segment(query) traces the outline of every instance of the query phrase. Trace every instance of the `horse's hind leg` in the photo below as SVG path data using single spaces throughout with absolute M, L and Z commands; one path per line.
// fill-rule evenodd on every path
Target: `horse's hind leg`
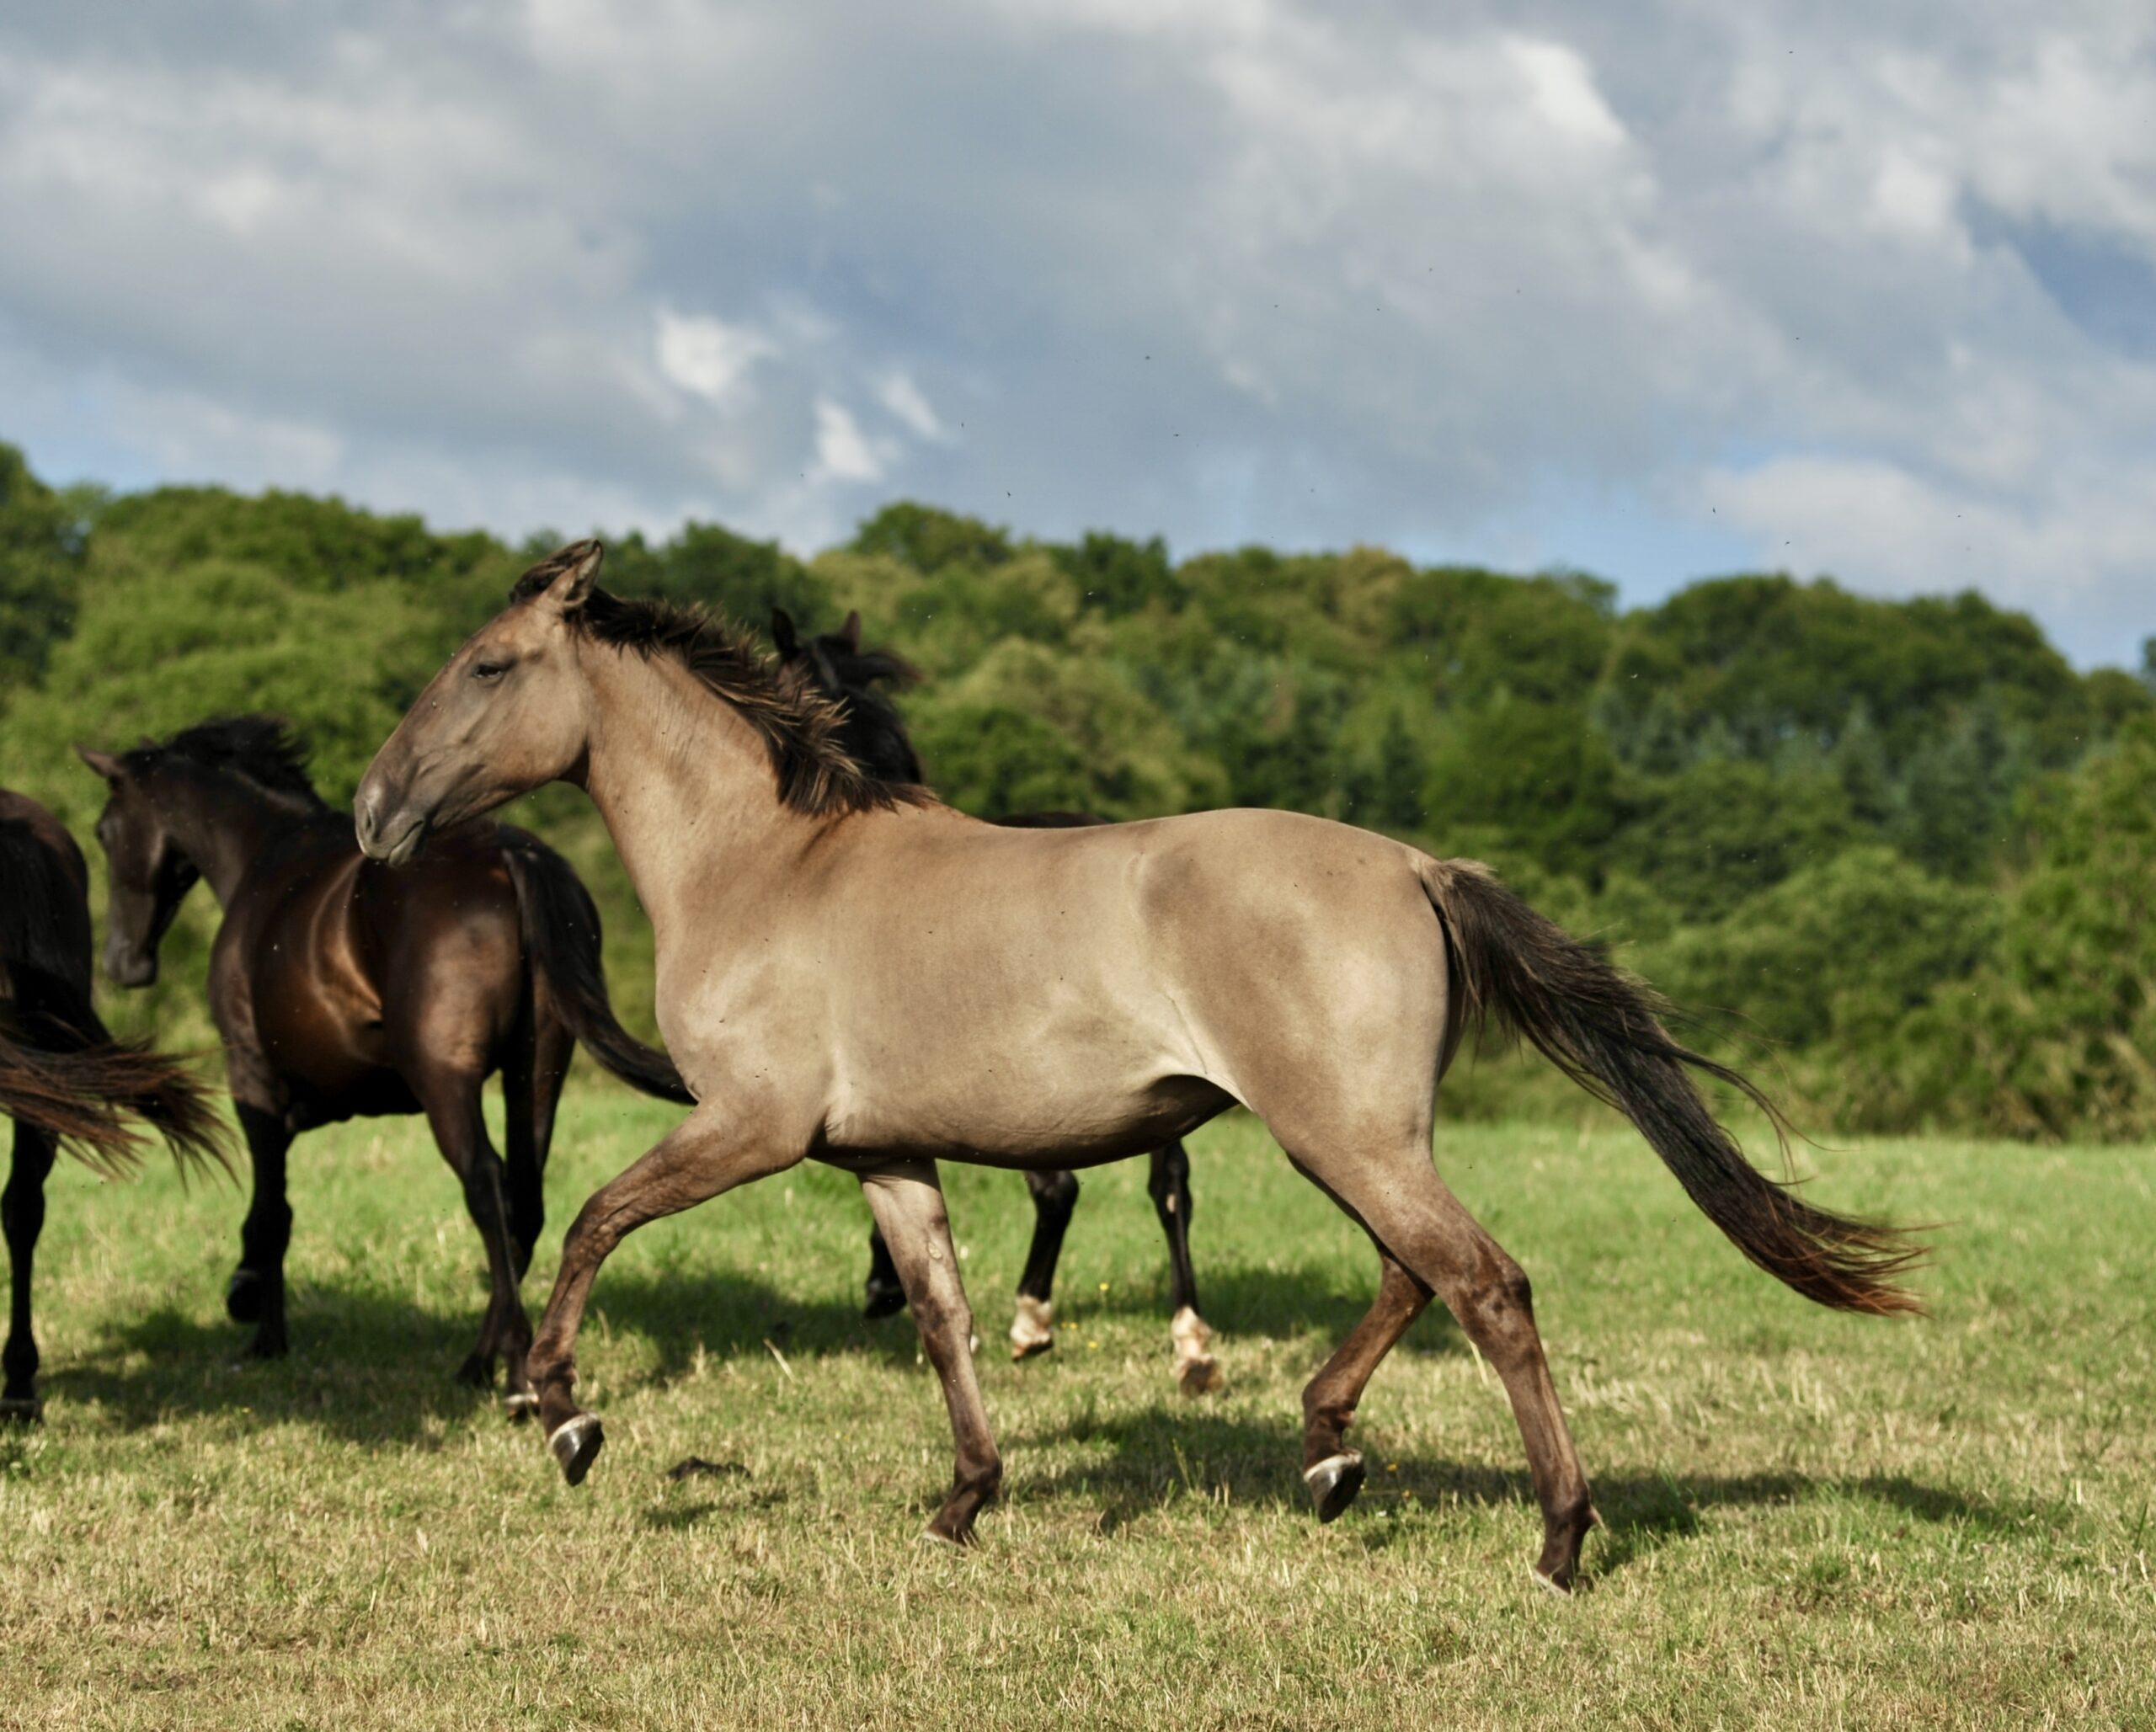
M 461 1181 L 467 1209 L 484 1246 L 488 1265 L 489 1301 L 474 1349 L 458 1371 L 459 1380 L 479 1388 L 491 1387 L 498 1356 L 507 1361 L 506 1403 L 515 1411 L 530 1408 L 532 1396 L 526 1370 L 531 1329 L 519 1294 L 516 1255 L 511 1237 L 503 1163 L 491 1145 L 484 1124 L 481 1075 L 473 1071 L 443 1069 L 424 1073 L 411 1079 L 439 1147 Z
M 1407 1273 L 1442 1296 L 1470 1338 L 1502 1380 L 1519 1426 L 1545 1522 L 1545 1543 L 1535 1569 L 1545 1584 L 1568 1591 L 1576 1575 L 1580 1548 L 1595 1519 L 1586 1479 L 1557 1399 L 1534 1318 L 1528 1277 L 1442 1183 L 1423 1150 L 1408 1145 L 1374 1157 L 1289 1147 L 1299 1165 L 1353 1213 Z
M 972 1324 L 935 1165 L 930 1161 L 908 1161 L 863 1175 L 861 1182 L 888 1244 L 891 1245 L 926 1350 L 942 1386 L 954 1436 L 956 1462 L 952 1490 L 929 1528 L 930 1534 L 960 1545 L 970 1542 L 978 1511 L 996 1497 L 1002 1470 L 978 1384 L 971 1352 Z
M 15 1125 L 11 1174 L 4 1191 L 0 1193 L 0 1214 L 11 1263 L 11 1307 L 8 1335 L 0 1357 L 0 1371 L 4 1371 L 4 1386 L 0 1386 L 0 1420 L 35 1419 L 38 1412 L 35 1381 L 40 1359 L 33 1333 L 32 1283 L 34 1258 L 45 1218 L 45 1183 L 54 1162 L 56 1143 L 50 1133 L 19 1122 Z
M 515 1273 L 520 1282 L 527 1271 L 545 1221 L 543 1182 L 560 1096 L 574 1048 L 574 1036 L 556 1018 L 541 1010 L 513 1033 L 502 1067 L 504 1108 L 506 1202 Z
M 1149 1188 L 1167 1242 L 1171 1268 L 1172 1316 L 1171 1329 L 1179 1387 L 1185 1395 L 1196 1396 L 1220 1387 L 1219 1365 L 1209 1349 L 1213 1333 L 1199 1314 L 1195 1276 L 1189 1249 L 1192 1204 L 1187 1153 L 1180 1139 L 1152 1152 Z
M 1432 1292 L 1380 1246 L 1382 1281 L 1374 1305 L 1306 1388 L 1303 1399 L 1305 1420 L 1304 1474 L 1321 1523 L 1332 1521 L 1353 1503 L 1364 1480 L 1361 1453 L 1344 1445 L 1343 1434 L 1353 1418 L 1364 1391 L 1379 1364 L 1427 1306 Z
M 864 1284 L 865 1297 L 863 1316 L 867 1320 L 877 1320 L 896 1314 L 906 1306 L 904 1288 L 889 1247 L 879 1228 L 873 1225 L 870 1239 L 871 1266 Z
M 1016 1312 L 1009 1334 L 1014 1360 L 1022 1360 L 1050 1349 L 1054 1344 L 1052 1331 L 1054 1281 L 1063 1243 L 1081 1190 L 1075 1175 L 1065 1170 L 1027 1170 L 1023 1174 L 1036 1209 L 1035 1228 L 1018 1287 Z

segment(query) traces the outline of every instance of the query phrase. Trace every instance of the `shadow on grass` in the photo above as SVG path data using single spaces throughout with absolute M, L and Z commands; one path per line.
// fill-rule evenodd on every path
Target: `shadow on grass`
M 1018 1444 L 1107 1444 L 1107 1458 L 1023 1482 L 1018 1494 L 1027 1498 L 1084 1498 L 1100 1503 L 1100 1529 L 1107 1533 L 1182 1495 L 1219 1496 L 1245 1505 L 1309 1512 L 1309 1500 L 1299 1474 L 1301 1431 L 1290 1417 L 1267 1418 L 1182 1404 L 1103 1418 L 1089 1395 L 1072 1417 L 1051 1427 L 1013 1437 Z M 1919 1521 L 2000 1532 L 2016 1525 L 2013 1515 L 1903 1475 L 1712 1474 L 1616 1470 L 1592 1476 L 1602 1527 L 1587 1557 L 1591 1575 L 1609 1575 L 1662 1546 L 1698 1535 L 1705 1513 L 1721 1508 L 1849 1500 L 1886 1506 Z M 1453 1504 L 1519 1509 L 1524 1551 L 1539 1528 L 1532 1481 L 1525 1470 L 1404 1458 L 1396 1465 L 1373 1458 L 1370 1483 L 1345 1522 L 1371 1552 L 1390 1548 L 1412 1531 L 1414 1522 L 1371 1517 L 1379 1508 L 1420 1513 Z
M 378 1288 L 329 1287 L 306 1282 L 287 1294 L 291 1354 L 278 1362 L 248 1358 L 251 1329 L 171 1306 L 107 1323 L 87 1360 L 50 1366 L 41 1383 L 47 1397 L 97 1404 L 121 1431 L 147 1430 L 176 1415 L 245 1414 L 263 1423 L 296 1422 L 367 1447 L 440 1447 L 446 1425 L 488 1410 L 494 1398 L 456 1383 L 453 1374 L 474 1343 L 484 1298 L 475 1287 L 471 1311 L 460 1316 Z M 610 1378 L 618 1391 L 670 1386 L 697 1362 L 766 1358 L 768 1340 L 791 1360 L 854 1354 L 911 1371 L 919 1339 L 908 1315 L 867 1323 L 851 1298 L 802 1299 L 739 1270 L 642 1265 L 627 1259 L 600 1276 L 579 1347 L 591 1365 L 611 1330 L 641 1337 L 650 1357 L 635 1371 Z M 1319 1270 L 1219 1269 L 1205 1290 L 1208 1314 L 1232 1338 L 1342 1336 L 1366 1308 L 1368 1296 L 1340 1294 L 1336 1278 Z M 984 1356 L 1001 1352 L 1010 1295 L 993 1291 L 974 1294 Z M 1087 1313 L 1167 1324 L 1165 1308 L 1138 1293 L 1085 1300 Z M 1460 1350 L 1448 1318 L 1421 1323 L 1400 1351 Z M 526 1305 L 536 1312 L 545 1295 L 528 1288 Z

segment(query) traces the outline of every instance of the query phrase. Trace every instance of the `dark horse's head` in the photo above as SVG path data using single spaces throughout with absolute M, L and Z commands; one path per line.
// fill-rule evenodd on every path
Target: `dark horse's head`
M 201 829 L 206 783 L 232 775 L 271 797 L 318 809 L 321 805 L 306 771 L 306 749 L 281 717 L 254 715 L 217 718 L 181 731 L 163 743 L 147 738 L 136 748 L 118 754 L 78 745 L 80 758 L 106 782 L 109 796 L 94 830 L 107 860 L 109 890 L 104 967 L 110 978 L 125 988 L 147 987 L 157 978 L 159 946 L 189 892 L 202 872 L 200 839 L 190 845 L 182 833 Z
M 841 742 L 851 756 L 881 781 L 919 785 L 926 782 L 923 768 L 894 707 L 879 686 L 910 686 L 920 677 L 915 668 L 892 653 L 861 648 L 862 619 L 858 610 L 850 612 L 838 632 L 803 637 L 792 616 L 784 608 L 773 606 L 772 629 L 781 684 L 810 690 L 837 704 L 842 716 Z

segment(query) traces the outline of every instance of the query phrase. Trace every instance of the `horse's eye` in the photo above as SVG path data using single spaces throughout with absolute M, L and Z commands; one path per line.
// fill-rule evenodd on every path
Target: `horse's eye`
M 474 663 L 471 670 L 472 677 L 483 681 L 498 680 L 507 672 L 511 665 L 510 662 L 480 660 Z

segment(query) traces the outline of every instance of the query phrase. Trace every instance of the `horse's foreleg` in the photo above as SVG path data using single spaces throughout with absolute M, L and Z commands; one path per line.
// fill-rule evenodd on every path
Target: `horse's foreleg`
M 412 1079 L 439 1148 L 461 1182 L 468 1212 L 482 1239 L 488 1266 L 489 1299 L 475 1346 L 458 1371 L 459 1380 L 478 1388 L 491 1388 L 497 1357 L 506 1360 L 504 1405 L 520 1417 L 535 1405 L 525 1367 L 531 1331 L 520 1298 L 517 1255 L 511 1233 L 504 1164 L 493 1148 L 483 1121 L 482 1076 L 471 1071 L 444 1069 L 425 1072 Z
M 1171 1266 L 1172 1317 L 1171 1329 L 1179 1387 L 1185 1395 L 1197 1396 L 1220 1387 L 1219 1367 L 1209 1350 L 1213 1333 L 1199 1314 L 1195 1276 L 1188 1247 L 1192 1211 L 1188 1155 L 1180 1139 L 1152 1152 L 1149 1190 L 1166 1239 Z
M 927 1353 L 942 1383 L 954 1434 L 956 1463 L 952 1491 L 928 1529 L 931 1535 L 961 1545 L 970 1542 L 976 1515 L 998 1494 L 1002 1469 L 976 1378 L 971 1351 L 972 1324 L 935 1166 L 931 1161 L 901 1162 L 863 1175 L 862 1186 L 894 1258 Z
M 56 1143 L 49 1133 L 18 1121 L 15 1126 L 11 1175 L 0 1199 L 0 1214 L 11 1265 L 11 1307 L 8 1334 L 0 1361 L 5 1383 L 0 1389 L 0 1420 L 31 1420 L 38 1414 L 35 1381 L 40 1362 L 32 1321 L 32 1281 L 34 1257 L 45 1217 L 45 1183 L 54 1162 Z
M 242 1258 L 227 1286 L 227 1314 L 237 1324 L 253 1323 L 256 1333 L 247 1351 L 254 1356 L 277 1357 L 287 1352 L 283 1267 L 293 1219 L 286 1194 L 286 1157 L 292 1138 L 280 1112 L 236 1100 L 236 1114 L 250 1152 L 253 1175 L 253 1197 L 242 1228 Z
M 1364 1483 L 1364 1469 L 1360 1452 L 1345 1446 L 1342 1436 L 1378 1365 L 1428 1305 L 1432 1292 L 1380 1247 L 1382 1282 L 1374 1305 L 1305 1390 L 1303 1402 L 1305 1417 L 1304 1474 L 1321 1522 L 1330 1522 L 1352 1504 Z
M 549 1446 L 572 1486 L 582 1482 L 604 1438 L 596 1416 L 578 1408 L 574 1399 L 575 1341 L 593 1282 L 601 1264 L 627 1234 L 643 1224 L 708 1201 L 733 1187 L 791 1168 L 803 1157 L 799 1143 L 780 1147 L 769 1141 L 760 1114 L 744 1113 L 744 1125 L 700 1107 L 686 1122 L 587 1201 L 565 1236 L 556 1282 L 527 1360 Z
M 1053 1287 L 1061 1248 L 1081 1190 L 1077 1178 L 1067 1170 L 1027 1170 L 1024 1175 L 1036 1209 L 1035 1228 L 1018 1287 L 1016 1312 L 1009 1334 L 1014 1359 L 1021 1360 L 1052 1348 Z

